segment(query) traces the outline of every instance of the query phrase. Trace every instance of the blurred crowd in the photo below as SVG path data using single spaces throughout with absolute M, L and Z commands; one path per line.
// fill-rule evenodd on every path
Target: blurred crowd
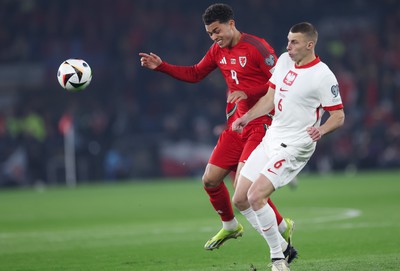
M 141 178 L 187 176 L 200 176 L 218 137 L 218 129 L 225 121 L 226 88 L 220 72 L 213 73 L 201 83 L 191 84 L 178 81 L 163 74 L 141 68 L 138 52 L 156 52 L 163 60 L 180 65 L 193 65 L 201 59 L 211 44 L 200 16 L 211 1 L 157 0 L 73 0 L 67 1 L 23 0 L 0 0 L 0 151 L 0 186 L 13 185 L 31 185 L 39 182 L 52 184 L 65 182 L 66 134 L 63 121 L 69 120 L 73 127 L 76 174 L 79 182 Z M 274 47 L 278 55 L 285 50 L 287 33 L 290 26 L 301 21 L 309 21 L 316 25 L 320 35 L 316 51 L 323 61 L 329 65 L 337 77 L 345 107 L 346 117 L 345 126 L 321 141 L 306 170 L 321 172 L 400 168 L 400 50 L 400 2 L 393 0 L 371 1 L 365 0 L 348 1 L 288 0 L 223 1 L 235 9 L 237 29 L 263 37 Z M 93 80 L 87 89 L 78 93 L 67 93 L 58 85 L 56 74 L 60 62 L 69 58 L 82 58 L 89 63 L 93 71 Z

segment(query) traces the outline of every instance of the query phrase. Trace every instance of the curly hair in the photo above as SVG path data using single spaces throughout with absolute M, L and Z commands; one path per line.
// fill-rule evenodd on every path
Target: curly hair
M 217 21 L 221 23 L 226 23 L 231 20 L 234 19 L 234 14 L 233 10 L 229 5 L 221 3 L 217 3 L 212 5 L 207 8 L 202 16 L 203 21 L 205 25 L 209 25 L 212 23 Z

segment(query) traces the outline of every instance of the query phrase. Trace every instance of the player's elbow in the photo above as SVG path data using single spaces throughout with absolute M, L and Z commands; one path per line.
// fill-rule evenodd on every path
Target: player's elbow
M 339 127 L 343 126 L 343 125 L 345 121 L 345 115 L 344 110 L 339 110 L 337 114 L 336 113 L 337 127 Z

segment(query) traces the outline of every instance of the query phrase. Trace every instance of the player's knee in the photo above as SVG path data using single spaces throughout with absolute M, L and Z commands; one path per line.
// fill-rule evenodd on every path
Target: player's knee
M 264 199 L 261 194 L 256 191 L 249 191 L 247 195 L 248 201 L 253 210 L 257 210 L 261 208 L 262 208 Z
M 202 182 L 204 186 L 204 187 L 211 188 L 216 187 L 221 184 L 222 180 L 218 180 L 211 178 L 212 177 L 208 175 L 210 174 L 205 173 L 202 178 Z
M 232 199 L 232 201 L 235 207 L 239 210 L 244 210 L 248 208 L 248 204 L 247 197 L 246 195 L 240 195 L 236 193 L 235 193 Z

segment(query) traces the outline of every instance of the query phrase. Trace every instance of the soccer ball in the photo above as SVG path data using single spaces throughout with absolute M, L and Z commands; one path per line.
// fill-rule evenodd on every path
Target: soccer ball
M 59 83 L 62 87 L 68 91 L 75 92 L 80 91 L 84 89 L 90 84 L 92 77 L 92 72 L 90 67 L 87 62 L 81 59 L 68 59 L 61 64 L 58 70 L 57 76 Z

